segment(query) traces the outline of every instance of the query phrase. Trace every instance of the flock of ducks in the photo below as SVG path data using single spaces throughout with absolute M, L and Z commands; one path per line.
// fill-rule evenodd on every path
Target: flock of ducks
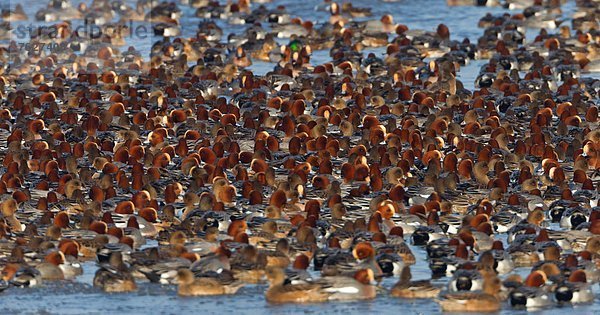
M 0 154 L 1 158 L 0 289 L 41 286 L 44 282 L 74 279 L 83 273 L 82 262 L 97 262 L 93 285 L 107 292 L 134 292 L 141 281 L 176 286 L 180 296 L 236 294 L 243 285 L 269 282 L 264 297 L 270 303 L 308 303 L 341 300 L 362 300 L 384 295 L 405 299 L 434 299 L 444 311 L 496 311 L 510 306 L 532 308 L 592 302 L 600 276 L 600 177 L 599 80 L 585 77 L 585 73 L 599 71 L 599 1 L 576 0 L 577 13 L 567 22 L 559 0 L 448 1 L 448 5 L 502 5 L 517 12 L 481 17 L 482 36 L 475 41 L 452 39 L 450 29 L 442 23 L 429 32 L 395 23 L 391 14 L 375 19 L 370 9 L 327 1 L 315 7 L 330 13 L 324 24 L 297 18 L 282 5 L 269 10 L 262 3 L 185 0 L 177 3 L 139 0 L 134 7 L 120 0 L 73 4 L 68 0 L 52 0 L 33 16 L 27 16 L 20 5 L 2 12 L 2 23 L 35 20 L 52 24 L 58 32 L 32 34 L 31 43 L 61 43 L 60 50 L 23 53 L 13 41 L 0 48 Z M 127 20 L 151 22 L 156 40 L 147 59 L 134 47 L 126 48 Z M 475 59 L 486 59 L 471 91 L 456 77 L 460 68 Z M 194 38 L 181 37 L 181 12 L 191 10 L 199 22 Z M 102 36 L 89 39 L 73 30 L 72 20 L 84 20 L 102 28 Z M 433 280 L 412 280 L 410 265 L 429 264 Z M 255 60 L 274 63 L 273 70 L 260 76 L 247 69 Z M 311 64 L 312 51 L 329 50 L 330 62 Z M 243 25 L 243 33 L 224 35 L 222 23 Z M 417 259 L 412 250 L 426 251 L 427 260 Z M 386 52 L 381 56 L 363 50 L 379 47 Z M 396 277 L 396 285 L 384 287 L 382 280 Z M 538 32 L 535 38 L 525 40 L 526 29 Z M 10 38 L 10 23 L 0 33 Z

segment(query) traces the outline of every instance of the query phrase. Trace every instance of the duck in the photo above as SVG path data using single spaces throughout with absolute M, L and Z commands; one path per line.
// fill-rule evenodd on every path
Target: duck
M 276 304 L 283 303 L 310 303 L 325 302 L 329 300 L 331 293 L 325 292 L 320 285 L 311 283 L 305 284 L 289 284 L 285 283 L 285 273 L 283 269 L 275 267 L 268 267 L 266 270 L 266 276 L 269 282 L 269 286 L 265 294 L 265 298 L 267 302 Z
M 329 23 L 332 24 L 340 23 L 343 24 L 349 21 L 341 15 L 341 9 L 338 3 L 334 2 L 332 2 L 329 7 L 330 14 Z
M 209 5 L 205 6 L 198 7 L 195 12 L 194 14 L 197 18 L 198 17 L 206 19 L 213 18 L 217 18 L 224 14 L 225 8 L 224 6 L 221 6 L 217 3 L 209 3 Z
M 178 284 L 177 293 L 181 296 L 204 296 L 215 295 L 236 294 L 245 284 L 235 279 L 232 272 L 226 270 L 219 273 L 213 272 L 203 273 L 196 277 L 192 271 L 186 268 L 177 270 L 177 280 Z
M 176 37 L 181 35 L 181 31 L 178 20 L 172 19 L 163 19 L 163 21 L 153 25 L 153 29 L 154 35 L 163 37 L 167 38 L 172 37 Z
M 540 6 L 534 6 L 536 5 L 524 8 L 523 15 L 525 19 L 524 25 L 530 28 L 540 28 L 553 29 L 558 28 L 563 21 L 560 20 L 551 14 L 549 13 L 553 10 L 544 8 Z
M 3 21 L 11 22 L 24 21 L 28 20 L 28 17 L 23 8 L 21 4 L 16 4 L 16 5 L 13 11 L 9 10 L 3 9 L 1 13 L 0 12 Z
M 205 38 L 208 42 L 216 42 L 220 41 L 223 35 L 223 31 L 215 22 L 211 21 L 204 21 L 199 24 L 198 31 L 196 32 L 196 36 Z
M 492 255 L 491 259 L 487 258 L 488 260 L 487 264 L 489 265 L 491 263 L 493 268 L 498 274 L 502 275 L 506 274 L 510 272 L 514 269 L 514 264 L 508 252 L 504 248 L 504 246 L 501 241 L 497 240 L 492 244 L 492 249 L 489 251 Z M 482 257 L 484 257 L 485 251 L 480 257 L 480 261 L 482 261 Z
M 428 242 L 445 237 L 445 233 L 443 229 L 440 225 L 440 219 L 438 214 L 434 210 L 428 214 L 427 219 L 427 225 L 423 225 L 416 228 L 412 234 L 411 237 L 414 245 L 423 246 L 427 244 Z
M 159 233 L 160 229 L 157 225 L 160 223 L 158 219 L 158 214 L 155 208 L 147 207 L 139 210 L 137 216 L 130 216 L 127 220 L 127 225 L 124 229 L 125 235 L 129 236 L 133 238 L 137 247 L 145 244 L 148 237 L 155 237 Z
M 143 279 L 145 278 L 152 282 L 157 282 L 163 284 L 177 284 L 177 270 L 184 268 L 189 268 L 193 262 L 199 259 L 198 254 L 193 253 L 183 250 L 178 257 L 162 257 L 166 254 L 161 255 L 160 249 L 156 247 L 152 247 L 142 252 L 135 252 L 130 254 L 132 274 L 136 279 Z
M 588 303 L 594 300 L 594 296 L 591 286 L 587 281 L 585 270 L 576 270 L 570 274 L 568 280 L 558 284 L 554 290 L 556 300 L 560 303 L 573 303 L 571 304 Z
M 371 20 L 364 22 L 363 26 L 364 28 L 364 32 L 376 33 L 378 32 L 391 33 L 396 31 L 396 26 L 394 23 L 393 18 L 390 14 L 385 14 L 378 20 Z
M 237 279 L 246 283 L 260 283 L 264 282 L 265 270 L 268 264 L 268 259 L 267 255 L 264 251 L 260 250 L 251 245 L 247 245 L 236 251 L 235 255 L 232 256 L 231 263 L 231 269 Z M 291 279 L 297 279 L 301 282 L 305 277 L 301 276 L 302 272 L 300 271 L 291 275 Z M 290 269 L 286 269 L 286 275 L 289 270 Z
M 402 255 L 395 251 L 395 247 L 393 246 L 383 245 L 377 248 L 378 252 L 376 259 L 378 265 L 383 273 L 382 276 L 386 277 L 395 275 L 399 275 L 401 271 L 404 264 L 409 265 L 414 263 L 414 256 L 409 256 L 406 254 Z
M 314 280 L 312 275 L 307 270 L 310 264 L 310 259 L 307 255 L 303 254 L 296 255 L 296 257 L 292 265 L 285 270 L 287 280 L 285 281 L 290 281 L 291 284 L 304 283 L 309 283 Z
M 79 275 L 83 272 L 80 263 L 70 263 L 65 260 L 65 255 L 60 251 L 54 251 L 47 254 L 44 258 L 44 262 L 39 263 L 35 267 L 39 272 L 43 280 L 48 280 L 52 281 L 68 279 L 73 279 Z
M 372 15 L 371 10 L 371 8 L 361 8 L 353 6 L 352 3 L 348 2 L 343 2 L 345 3 L 342 3 L 341 11 L 343 14 L 347 14 L 354 18 L 368 17 Z
M 250 58 L 250 57 L 244 50 L 240 45 L 236 50 L 235 54 L 233 57 L 233 63 L 238 67 L 245 68 L 243 67 L 248 67 L 253 64 Z
M 526 279 L 524 284 L 512 291 L 509 295 L 510 304 L 514 307 L 537 308 L 547 307 L 553 303 L 548 292 L 547 287 L 545 287 L 547 276 L 544 271 L 538 270 L 530 273 Z
M 113 18 L 113 11 L 110 7 L 101 5 L 97 6 L 92 5 L 91 10 L 83 10 L 84 12 L 83 21 L 84 19 L 85 23 L 97 25 L 104 25 L 110 22 Z
M 477 291 L 482 289 L 484 279 L 478 270 L 458 269 L 454 273 L 448 284 L 448 291 L 450 292 L 473 291 Z
M 116 8 L 116 13 L 118 13 L 120 17 L 120 22 L 125 22 L 125 19 L 132 21 L 136 21 L 140 22 L 145 20 L 145 13 L 143 5 L 139 2 L 137 2 L 134 8 L 124 3 Z
M 403 266 L 399 281 L 394 285 L 390 291 L 390 295 L 395 297 L 409 299 L 429 299 L 437 297 L 441 291 L 441 288 L 433 286 L 429 280 L 416 280 L 418 281 L 411 280 L 412 276 L 410 270 L 410 266 Z
M 568 207 L 562 214 L 560 221 L 560 228 L 568 228 L 575 229 L 581 224 L 588 221 L 590 213 L 589 210 L 581 207 Z
M 131 292 L 137 290 L 137 285 L 127 265 L 123 261 L 123 255 L 119 252 L 113 252 L 110 256 L 108 263 L 101 264 L 99 269 L 96 272 L 93 279 L 93 286 L 99 288 L 108 293 L 114 293 Z
M 290 246 L 289 242 L 286 238 L 282 238 L 277 241 L 275 247 L 275 251 L 271 252 L 270 250 L 269 252 L 265 251 L 266 256 L 267 260 L 267 266 L 277 266 L 284 269 L 291 263 L 289 255 L 290 251 Z
M 370 269 L 373 273 L 376 278 L 382 277 L 383 273 L 380 267 L 376 260 L 375 256 L 376 252 L 371 243 L 369 242 L 362 242 L 355 245 L 352 251 L 352 256 L 356 259 L 357 263 L 353 268 L 361 268 Z
M 339 276 L 323 277 L 313 282 L 320 285 L 323 291 L 330 294 L 328 298 L 329 301 L 335 301 L 339 300 L 343 301 L 354 300 L 361 300 L 374 299 L 377 294 L 377 290 L 373 283 L 375 280 L 373 272 L 371 269 L 362 269 L 356 271 L 353 277 Z
M 0 39 L 5 40 L 10 38 L 11 37 L 13 28 L 11 26 L 9 22 L 1 22 L 0 25 Z
M 37 21 L 52 22 L 57 21 L 61 19 L 66 20 L 70 20 L 81 19 L 83 16 L 83 10 L 85 10 L 85 5 L 81 5 L 77 8 L 73 7 L 69 1 L 53 0 L 55 1 L 50 1 L 46 7 L 39 10 L 35 13 L 35 18 Z
M 230 259 L 231 255 L 231 251 L 222 245 L 215 249 L 213 253 L 209 254 L 194 262 L 189 268 L 195 273 L 201 273 L 213 271 L 215 272 L 219 272 L 223 270 L 230 270 L 231 268 Z
M 213 183 L 212 189 L 217 201 L 222 202 L 227 205 L 233 205 L 233 201 L 237 193 L 237 189 L 232 185 L 224 178 L 217 178 Z M 240 53 L 244 53 L 242 48 L 241 47 L 237 48 Z
M 16 215 L 19 206 L 16 200 L 12 198 L 3 201 L 0 205 L 0 210 L 4 219 L 13 231 L 17 232 L 21 232 L 25 229 L 25 225 L 20 222 Z
M 455 255 L 448 256 L 441 252 L 443 256 L 440 258 L 434 259 L 430 259 L 429 265 L 434 275 L 441 275 L 452 276 L 455 271 L 462 265 L 470 262 L 469 256 L 470 254 L 467 245 L 463 243 L 459 243 L 460 241 L 454 239 L 450 240 L 455 247 L 453 254 L 452 251 L 453 247 L 449 247 L 450 253 Z
M 484 279 L 482 291 L 478 292 L 453 293 L 441 294 L 440 299 L 436 300 L 443 311 L 462 312 L 495 312 L 501 309 L 501 304 L 498 295 L 502 285 L 500 279 L 494 276 L 489 276 Z
M 157 5 L 152 7 L 150 11 L 146 15 L 145 20 L 150 21 L 148 22 L 158 23 L 171 20 L 179 20 L 181 16 L 182 12 L 175 2 L 162 2 Z
M 14 286 L 19 287 L 33 287 L 41 285 L 43 280 L 40 272 L 36 269 L 26 265 L 22 265 L 14 263 L 10 263 L 3 267 L 2 274 L 2 279 L 7 282 Z

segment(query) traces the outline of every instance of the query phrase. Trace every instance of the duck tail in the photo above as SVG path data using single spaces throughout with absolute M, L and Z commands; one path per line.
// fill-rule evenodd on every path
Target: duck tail
M 137 270 L 141 273 L 151 282 L 153 283 L 157 283 L 161 280 L 160 276 L 156 273 L 152 271 L 149 271 Z

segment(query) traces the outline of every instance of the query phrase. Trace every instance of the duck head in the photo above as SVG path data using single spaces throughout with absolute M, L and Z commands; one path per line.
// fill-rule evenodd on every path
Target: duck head
M 357 244 L 353 250 L 352 253 L 356 260 L 364 260 L 373 258 L 375 255 L 375 250 L 371 244 L 372 243 L 366 242 L 362 242 L 358 244 Z

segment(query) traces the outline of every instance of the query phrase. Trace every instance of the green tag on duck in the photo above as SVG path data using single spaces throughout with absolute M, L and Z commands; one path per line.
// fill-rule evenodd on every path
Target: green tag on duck
M 289 43 L 289 46 L 292 51 L 292 52 L 296 52 L 301 50 L 302 45 L 299 40 L 294 40 Z

